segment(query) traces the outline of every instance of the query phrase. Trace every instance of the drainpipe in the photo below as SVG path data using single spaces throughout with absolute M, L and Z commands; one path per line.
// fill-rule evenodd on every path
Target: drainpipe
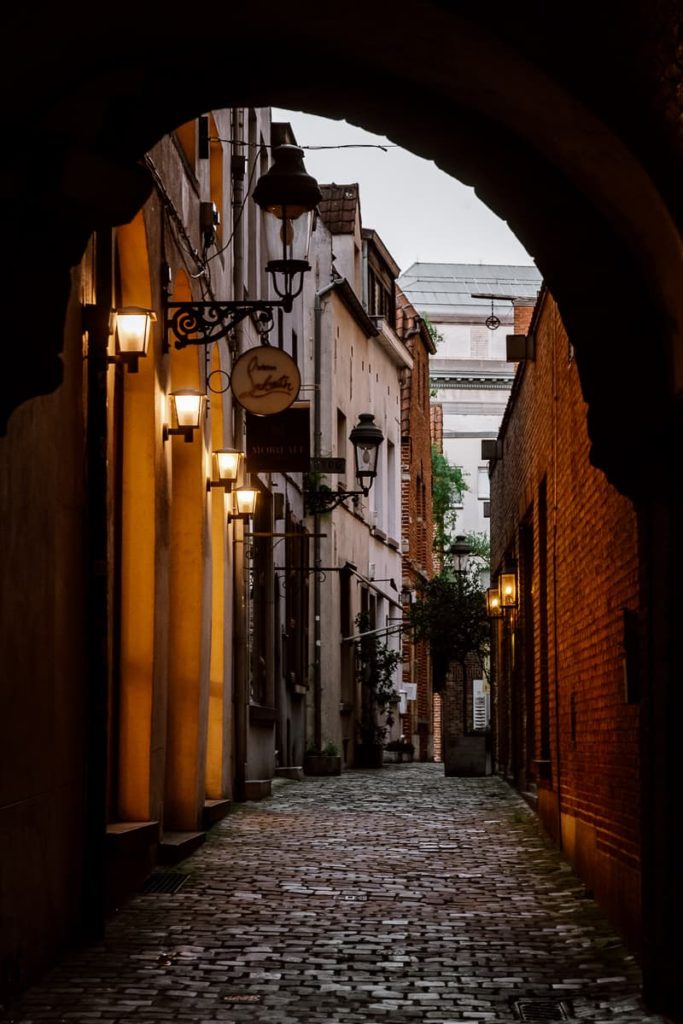
M 234 537 L 233 542 L 233 678 L 235 765 L 234 798 L 238 801 L 244 801 L 246 795 L 248 706 L 247 695 L 247 658 L 245 565 L 246 559 L 245 544 Z M 243 216 L 245 165 L 242 142 L 244 129 L 242 109 L 238 108 L 232 112 L 232 126 L 233 150 L 231 165 L 233 188 L 232 212 L 234 237 L 233 244 L 233 299 L 242 299 L 244 274 L 244 253 Z M 244 420 L 242 408 L 233 403 L 233 442 L 236 449 L 244 451 Z M 244 327 L 240 324 L 235 327 L 235 343 L 233 358 L 244 350 Z
M 313 679 L 314 701 L 314 743 L 316 751 L 322 750 L 322 690 L 321 667 L 321 582 L 319 569 L 321 565 L 321 517 L 316 504 L 314 519 L 314 613 L 314 674 Z M 322 311 L 321 292 L 316 290 L 314 304 L 314 459 L 321 457 L 321 395 Z
M 553 579 L 553 646 L 554 668 L 555 725 L 557 810 L 558 844 L 560 851 L 563 847 L 562 826 L 561 754 L 560 711 L 560 689 L 558 663 L 559 648 L 557 616 L 558 612 L 558 582 L 557 578 L 558 516 L 557 458 L 558 434 L 557 418 L 558 390 L 556 358 L 556 341 L 553 337 L 552 358 L 553 411 L 553 510 L 552 553 Z
M 321 557 L 321 514 L 316 510 L 314 517 L 314 593 L 314 663 L 313 667 L 314 715 L 314 743 L 317 750 L 322 748 L 322 688 L 321 665 L 321 582 L 319 569 L 322 564 Z M 322 435 L 321 386 L 322 382 L 321 358 L 322 354 L 322 301 L 332 290 L 334 285 L 330 284 L 321 290 L 316 292 L 314 298 L 314 428 L 313 447 L 315 460 L 321 457 Z

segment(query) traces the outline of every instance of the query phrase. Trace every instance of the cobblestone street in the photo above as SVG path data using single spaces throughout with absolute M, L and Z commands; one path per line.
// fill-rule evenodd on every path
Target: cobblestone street
M 18 1022 L 238 1022 L 349 1024 L 387 1021 L 482 1022 L 577 1020 L 637 1024 L 665 1020 L 641 1009 L 638 969 L 584 889 L 538 829 L 533 813 L 500 779 L 445 779 L 441 764 L 388 766 L 379 772 L 350 772 L 338 777 L 277 784 L 272 799 L 240 806 L 213 830 L 201 850 L 174 870 L 188 873 L 188 880 L 176 894 L 137 895 L 110 921 L 104 942 L 69 956 L 2 1018 Z

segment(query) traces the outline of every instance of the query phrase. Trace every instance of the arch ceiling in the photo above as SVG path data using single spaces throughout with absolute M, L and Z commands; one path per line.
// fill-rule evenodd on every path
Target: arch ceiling
M 683 202 L 680 189 L 683 149 L 680 123 L 682 19 L 676 0 L 623 3 L 548 3 L 467 5 L 446 0 L 410 5 L 405 12 L 393 5 L 352 2 L 330 8 L 309 2 L 232 6 L 208 2 L 195 19 L 172 17 L 161 3 L 134 6 L 125 0 L 116 7 L 116 25 L 95 24 L 92 8 L 82 3 L 71 5 L 68 25 L 60 8 L 22 9 L 13 18 L 16 41 L 2 67 L 5 135 L 13 145 L 7 160 L 3 206 L 7 267 L 19 345 L 13 346 L 14 372 L 5 376 L 0 414 L 6 418 L 23 399 L 55 389 L 61 377 L 59 350 L 70 273 L 94 228 L 129 221 L 152 187 L 137 161 L 162 135 L 202 111 L 235 105 L 275 105 L 349 120 L 386 135 L 469 184 L 508 223 L 535 259 L 557 301 L 575 347 L 588 405 L 594 459 L 623 490 L 636 494 L 641 486 L 632 466 L 654 448 L 664 457 L 680 440 L 680 394 L 683 390 Z M 36 309 L 36 293 L 41 309 L 40 325 L 23 323 L 21 309 Z M 31 345 L 32 363 L 28 369 L 24 345 Z

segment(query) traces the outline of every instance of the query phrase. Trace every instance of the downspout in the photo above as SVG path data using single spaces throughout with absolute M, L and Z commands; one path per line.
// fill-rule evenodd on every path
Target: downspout
M 233 661 L 235 765 L 234 798 L 238 801 L 244 801 L 246 793 L 247 758 L 247 673 L 246 628 L 245 542 L 233 537 Z M 244 275 L 244 246 L 243 217 L 245 165 L 242 142 L 244 129 L 242 111 L 239 107 L 232 112 L 232 123 L 233 152 L 231 162 L 231 171 L 233 186 L 232 212 L 234 237 L 233 246 L 233 299 L 242 299 Z M 241 407 L 233 403 L 233 444 L 238 451 L 244 451 L 244 419 Z M 244 327 L 241 322 L 235 329 L 235 344 L 233 350 L 233 358 L 242 353 L 244 346 Z
M 559 710 L 560 694 L 558 664 L 559 648 L 558 625 L 557 619 L 558 613 L 557 551 L 558 519 L 557 450 L 558 441 L 557 410 L 558 394 L 556 336 L 553 331 L 552 360 L 553 410 L 553 440 L 552 444 L 553 472 L 553 517 L 552 550 L 553 580 L 553 647 L 554 669 L 555 724 L 556 768 L 557 816 L 558 828 L 558 848 L 563 849 L 562 826 L 561 761 L 560 708 Z
M 321 581 L 319 569 L 322 565 L 321 540 L 321 517 L 317 507 L 314 516 L 314 585 L 314 653 L 313 676 L 314 705 L 313 738 L 316 750 L 322 749 L 322 687 L 321 664 Z M 322 301 L 331 291 L 334 285 L 330 284 L 315 293 L 314 300 L 314 424 L 313 451 L 315 460 L 321 458 L 322 436 L 321 394 L 322 376 Z
M 314 617 L 314 667 L 313 679 L 314 701 L 314 743 L 316 752 L 322 750 L 322 689 L 321 666 L 321 578 L 319 569 L 321 565 L 321 517 L 317 504 L 314 515 Z M 322 343 L 322 312 L 321 291 L 316 291 L 314 301 L 314 432 L 313 443 L 314 459 L 318 460 L 321 456 L 321 388 L 322 376 L 321 365 Z

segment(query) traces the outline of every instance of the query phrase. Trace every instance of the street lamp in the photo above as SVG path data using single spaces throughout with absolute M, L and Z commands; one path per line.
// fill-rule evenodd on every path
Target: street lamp
M 453 558 L 455 572 L 465 572 L 467 568 L 469 558 L 473 550 L 472 546 L 464 535 L 457 535 L 454 543 L 448 552 Z
M 228 513 L 227 519 L 228 523 L 234 520 L 238 519 L 245 521 L 255 514 L 258 494 L 258 490 L 254 488 L 247 488 L 243 487 L 233 492 L 233 511 Z
M 352 497 L 355 501 L 361 496 L 367 496 L 377 473 L 377 466 L 379 449 L 384 440 L 384 436 L 380 428 L 374 421 L 374 414 L 362 413 L 348 437 L 354 448 L 355 476 L 360 486 L 360 490 L 350 491 L 339 490 L 335 491 L 325 487 L 308 488 L 305 492 L 308 513 L 318 514 L 331 511 L 347 498 Z
M 259 332 L 266 335 L 273 326 L 273 310 L 278 307 L 289 313 L 295 298 L 302 292 L 304 273 L 309 270 L 308 253 L 314 211 L 322 197 L 317 181 L 306 172 L 303 161 L 303 151 L 296 146 L 285 145 L 274 148 L 272 166 L 257 182 L 253 195 L 254 200 L 264 212 L 265 239 L 269 258 L 265 269 L 271 276 L 278 299 L 166 303 L 166 338 L 175 337 L 175 348 L 182 348 L 190 344 L 205 345 L 225 337 L 248 315 L 258 315 Z

